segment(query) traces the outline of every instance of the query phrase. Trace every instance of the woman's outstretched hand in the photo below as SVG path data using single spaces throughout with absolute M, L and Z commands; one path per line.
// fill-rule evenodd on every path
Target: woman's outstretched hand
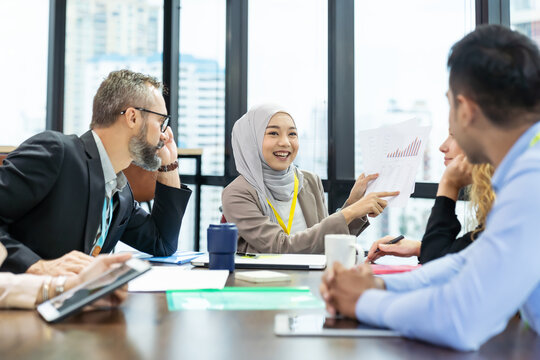
M 368 184 L 372 181 L 378 178 L 378 174 L 365 175 L 363 172 L 357 179 L 353 187 L 350 192 L 348 199 L 345 203 L 344 208 L 356 202 L 362 198 L 365 194 Z
M 387 200 L 382 199 L 385 197 L 391 197 L 399 195 L 399 191 L 392 192 L 375 192 L 368 194 L 349 206 L 341 210 L 348 224 L 355 219 L 365 217 L 363 216 L 375 217 L 381 214 L 388 203 Z

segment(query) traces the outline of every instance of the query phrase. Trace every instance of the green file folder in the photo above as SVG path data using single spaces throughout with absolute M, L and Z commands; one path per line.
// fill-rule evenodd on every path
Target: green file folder
M 273 310 L 296 309 L 324 309 L 324 302 L 312 294 L 308 287 L 228 287 L 220 290 L 212 289 L 167 291 L 167 298 L 169 311 L 180 310 L 203 309 L 210 310 Z

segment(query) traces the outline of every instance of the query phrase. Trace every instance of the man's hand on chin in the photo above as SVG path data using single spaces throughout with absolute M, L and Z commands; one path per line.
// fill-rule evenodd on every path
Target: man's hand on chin
M 169 165 L 177 161 L 178 153 L 178 149 L 174 140 L 174 136 L 172 131 L 170 127 L 168 127 L 164 134 L 164 146 L 159 150 L 159 154 L 161 161 L 162 166 Z M 171 187 L 180 188 L 180 178 L 178 172 L 175 168 L 174 170 L 165 172 L 158 172 L 157 182 L 158 181 L 163 184 Z
M 178 152 L 177 146 L 174 140 L 174 136 L 171 128 L 167 126 L 167 130 L 164 133 L 164 140 L 162 136 L 162 139 L 164 144 L 162 148 L 159 150 L 158 154 L 162 161 L 162 165 L 167 165 L 177 160 Z

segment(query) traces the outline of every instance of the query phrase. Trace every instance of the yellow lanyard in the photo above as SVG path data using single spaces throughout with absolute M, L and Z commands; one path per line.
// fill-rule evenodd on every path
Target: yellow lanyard
M 288 235 L 290 235 L 290 231 L 291 229 L 295 211 L 297 199 L 298 191 L 298 184 L 299 182 L 297 177 L 295 173 L 294 176 L 294 193 L 289 216 L 288 220 L 288 224 L 286 228 L 285 225 L 278 213 L 268 199 L 267 200 L 268 203 L 272 209 L 274 213 L 279 224 L 286 233 Z
M 540 132 L 536 134 L 534 138 L 530 141 L 529 146 L 530 147 L 534 146 L 539 140 L 540 142 Z

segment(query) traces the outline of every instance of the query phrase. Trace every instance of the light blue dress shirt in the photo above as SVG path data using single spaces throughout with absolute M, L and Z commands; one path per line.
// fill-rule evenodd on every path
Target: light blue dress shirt
M 486 229 L 476 241 L 462 251 L 428 263 L 418 270 L 408 273 L 383 276 L 388 291 L 372 289 L 364 292 L 355 306 L 358 320 L 378 326 L 394 329 L 406 336 L 465 351 L 477 349 L 490 338 L 504 330 L 509 319 L 519 310 L 532 329 L 540 334 L 540 141 L 534 143 L 533 139 L 540 133 L 540 123 L 536 123 L 524 133 L 509 151 L 497 169 L 492 180 L 497 198 L 486 220 Z

